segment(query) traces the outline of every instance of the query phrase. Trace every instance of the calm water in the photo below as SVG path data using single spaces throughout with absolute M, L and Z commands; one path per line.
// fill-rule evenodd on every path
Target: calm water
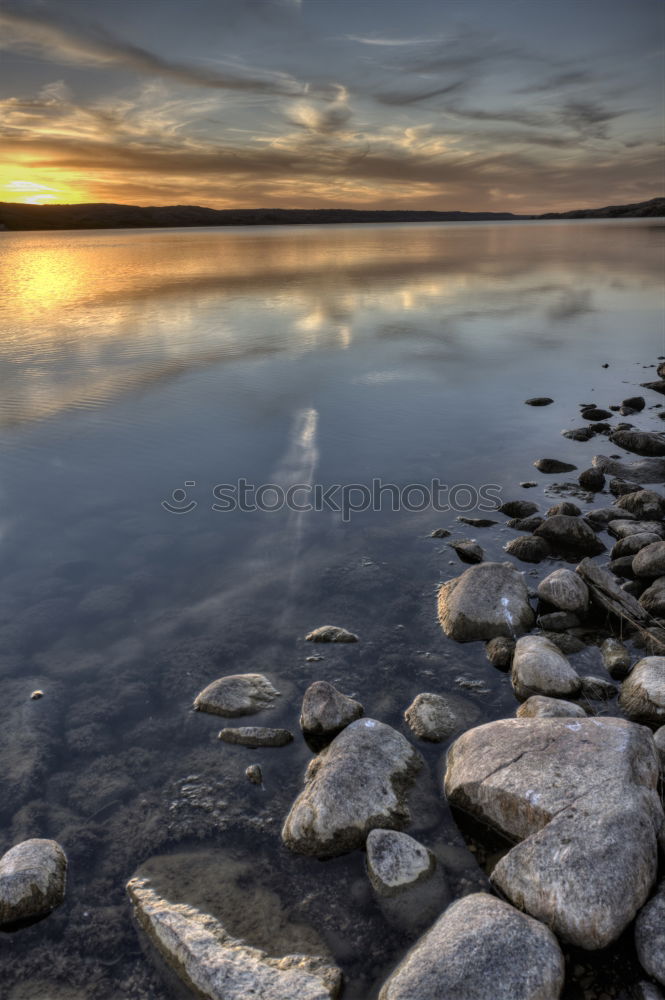
M 579 425 L 579 402 L 617 403 L 648 377 L 665 344 L 662 323 L 663 230 L 650 221 L 0 234 L 0 573 L 1 757 L 0 850 L 27 836 L 56 836 L 71 857 L 67 903 L 41 924 L 0 938 L 0 977 L 9 1000 L 78 1000 L 93 994 L 102 1000 L 162 1000 L 178 994 L 144 957 L 124 896 L 124 881 L 152 855 L 170 855 L 181 881 L 217 882 L 248 862 L 294 920 L 312 923 L 348 976 L 345 998 L 365 999 L 419 929 L 378 910 L 367 887 L 361 853 L 324 864 L 288 856 L 278 841 L 281 822 L 298 789 L 309 752 L 300 739 L 286 749 L 254 751 L 218 744 L 219 720 L 189 711 L 201 686 L 224 673 L 263 670 L 283 693 L 279 707 L 256 720 L 296 728 L 301 695 L 311 680 L 326 678 L 363 701 L 367 713 L 400 727 L 402 711 L 419 690 L 453 691 L 472 722 L 511 715 L 516 705 L 507 679 L 486 664 L 481 644 L 460 648 L 440 634 L 434 616 L 435 586 L 462 568 L 446 544 L 428 537 L 433 528 L 449 527 L 457 537 L 476 537 L 494 559 L 513 534 L 508 528 L 472 529 L 455 522 L 456 512 L 382 509 L 355 513 L 348 522 L 334 510 L 218 511 L 213 506 L 218 484 L 371 484 L 495 485 L 506 500 L 522 496 L 549 506 L 551 480 L 532 469 L 534 459 L 553 456 L 586 468 L 594 452 L 612 453 L 606 439 L 582 445 L 560 437 L 561 429 Z M 432 770 L 412 831 L 440 854 L 455 895 L 483 883 L 483 875 L 438 796 L 444 747 L 423 748 Z M 358 632 L 361 643 L 321 651 L 302 641 L 309 630 L 330 621 Z M 265 787 L 248 785 L 243 769 L 258 760 L 264 769 Z M 552 395 L 556 404 L 539 410 L 522 405 L 530 395 Z M 652 427 L 655 412 L 648 409 L 633 422 Z M 531 582 L 549 571 L 521 564 Z M 247 884 L 248 909 L 262 894 Z M 518 482 L 538 478 L 539 488 L 523 491 Z

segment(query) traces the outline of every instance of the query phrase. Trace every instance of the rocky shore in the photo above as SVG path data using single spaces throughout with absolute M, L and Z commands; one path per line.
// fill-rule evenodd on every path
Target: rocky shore
M 213 749 L 236 770 L 231 795 L 191 775 L 170 798 L 170 837 L 146 836 L 142 861 L 127 879 L 123 919 L 157 969 L 195 995 L 213 1000 L 321 1000 L 345 996 L 344 960 L 335 931 L 294 915 L 286 885 L 270 886 L 260 843 L 269 840 L 301 898 L 334 892 L 338 859 L 354 867 L 349 887 L 358 916 L 357 960 L 361 962 L 366 930 L 363 909 L 379 915 L 390 935 L 391 960 L 368 970 L 366 995 L 381 1000 L 609 1000 L 657 1000 L 665 983 L 665 882 L 658 880 L 665 843 L 662 772 L 665 767 L 665 494 L 665 433 L 633 425 L 622 418 L 664 416 L 665 361 L 642 395 L 607 401 L 607 408 L 580 404 L 582 426 L 562 432 L 572 441 L 606 440 L 610 451 L 582 470 L 555 457 L 534 458 L 539 476 L 567 476 L 555 485 L 558 502 L 547 509 L 515 495 L 496 511 L 516 537 L 505 544 L 506 561 L 488 560 L 476 538 L 442 542 L 467 567 L 438 586 L 435 609 L 441 641 L 468 653 L 457 687 L 475 691 L 490 676 L 501 676 L 514 694 L 511 714 L 480 722 L 473 702 L 436 679 L 402 707 L 398 724 L 385 722 L 379 689 L 371 703 L 317 675 L 327 648 L 344 655 L 364 643 L 361 622 L 324 624 L 301 636 L 310 673 L 307 685 L 268 670 L 204 677 L 199 692 L 180 692 L 190 728 L 224 720 Z M 66 905 L 67 844 L 27 835 L 0 857 L 0 926 L 17 934 Z M 221 851 L 216 837 L 228 812 L 258 810 L 274 760 L 297 745 L 311 756 L 298 789 L 286 783 L 271 824 L 243 827 L 252 863 Z M 633 955 L 632 979 L 598 989 L 585 973 L 584 956 L 609 955 L 614 948 Z M 463 880 L 435 835 L 440 809 L 450 809 L 460 834 L 458 853 L 476 874 Z M 205 825 L 174 831 L 182 802 L 196 802 Z M 24 744 L 39 770 L 48 727 L 43 738 Z M 553 404 L 550 397 L 534 397 L 525 402 L 536 409 Z M 209 851 L 184 850 L 196 837 L 208 842 Z M 497 521 L 466 518 L 464 524 L 490 529 Z M 39 703 L 58 700 L 46 685 Z M 444 540 L 449 530 L 435 527 L 431 535 Z

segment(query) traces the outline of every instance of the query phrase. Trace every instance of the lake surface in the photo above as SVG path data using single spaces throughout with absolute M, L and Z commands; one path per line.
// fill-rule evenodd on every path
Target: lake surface
M 67 901 L 46 920 L 0 939 L 0 974 L 9 1000 L 81 1000 L 162 1000 L 180 995 L 143 952 L 124 894 L 125 881 L 152 856 L 214 911 L 204 887 L 242 869 L 248 909 L 269 890 L 292 919 L 314 927 L 347 975 L 346 1000 L 367 999 L 420 929 L 379 909 L 371 895 L 361 852 L 325 864 L 288 855 L 278 833 L 311 754 L 299 735 L 289 748 L 254 751 L 217 742 L 220 719 L 190 711 L 192 700 L 204 684 L 226 673 L 264 671 L 282 693 L 278 707 L 246 721 L 298 729 L 300 699 L 309 682 L 325 678 L 363 702 L 367 714 L 403 729 L 402 712 L 420 690 L 452 692 L 472 723 L 513 715 L 516 703 L 507 678 L 487 664 L 481 643 L 461 647 L 444 637 L 435 620 L 435 588 L 465 568 L 444 541 L 428 537 L 436 527 L 479 540 L 489 558 L 505 558 L 501 547 L 515 535 L 503 525 L 477 530 L 459 523 L 483 488 L 504 499 L 526 498 L 550 507 L 553 480 L 531 466 L 538 457 L 555 457 L 585 468 L 595 453 L 613 453 L 605 438 L 584 444 L 561 438 L 561 429 L 580 425 L 579 403 L 617 404 L 650 377 L 657 355 L 665 354 L 662 282 L 664 230 L 654 220 L 15 233 L 0 233 L 0 670 L 1 850 L 26 837 L 53 836 L 71 858 Z M 433 773 L 411 831 L 439 854 L 455 896 L 486 883 L 438 793 L 445 746 L 422 746 Z M 301 488 L 291 509 L 223 509 L 240 479 L 262 490 L 259 506 L 276 507 L 290 486 L 348 487 L 347 506 L 360 508 L 373 481 L 388 487 L 379 510 L 302 509 L 315 494 Z M 315 647 L 302 637 L 326 622 L 346 626 L 361 637 L 356 645 Z M 457 509 L 436 511 L 420 502 L 436 478 Z M 631 421 L 652 428 L 659 398 L 650 392 L 647 409 Z M 264 768 L 264 786 L 249 785 L 243 770 L 256 761 Z M 534 395 L 552 396 L 555 404 L 535 410 L 523 402 Z M 534 585 L 549 569 L 518 563 Z

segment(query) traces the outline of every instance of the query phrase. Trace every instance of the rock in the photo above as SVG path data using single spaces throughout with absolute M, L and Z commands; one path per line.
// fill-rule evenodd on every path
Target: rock
M 591 439 L 594 435 L 594 430 L 596 429 L 584 425 L 583 427 L 575 428 L 562 431 L 562 435 L 568 439 L 578 441 L 585 442 Z
M 553 571 L 538 584 L 538 595 L 544 601 L 563 611 L 569 612 L 583 616 L 587 613 L 589 604 L 589 592 L 586 585 L 575 572 L 564 568 Z
M 450 536 L 451 532 L 448 529 L 440 528 L 432 531 L 430 537 L 437 538 L 444 538 Z
M 445 789 L 450 802 L 513 840 L 521 841 L 500 859 L 492 871 L 491 880 L 514 905 L 547 924 L 561 939 L 588 950 L 605 948 L 620 935 L 647 898 L 657 871 L 657 835 L 664 817 L 657 790 L 658 761 L 650 731 L 619 718 L 594 717 L 585 719 L 548 718 L 504 719 L 472 729 L 460 736 L 448 752 Z
M 147 878 L 132 878 L 126 886 L 138 922 L 163 957 L 188 987 L 205 1000 L 245 1000 L 250 997 L 263 1000 L 329 1000 L 338 996 L 342 982 L 341 971 L 328 959 L 301 954 L 288 954 L 281 958 L 269 957 L 266 952 L 230 935 L 216 918 L 184 903 L 172 904 L 156 892 Z
M 665 394 L 665 381 L 652 381 L 654 382 L 642 383 L 641 386 Z
M 532 695 L 518 707 L 516 714 L 518 718 L 541 717 L 586 717 L 586 713 L 582 707 L 568 701 L 540 695 Z
M 213 682 L 197 695 L 193 706 L 195 710 L 232 718 L 256 713 L 271 706 L 274 701 L 280 694 L 263 674 L 238 674 L 223 677 Z
M 500 669 L 505 670 L 510 669 L 515 646 L 514 640 L 503 637 L 497 637 L 487 642 L 486 647 L 485 646 L 487 659 L 495 666 Z
M 586 644 L 577 636 L 569 632 L 544 631 L 541 636 L 547 639 L 553 644 L 566 656 L 581 652 L 586 649 Z
M 450 905 L 430 929 L 411 949 L 382 987 L 378 1000 L 557 1000 L 564 982 L 564 961 L 556 939 L 546 927 L 493 896 L 485 893 L 473 893 Z
M 660 761 L 661 772 L 665 772 L 665 725 L 658 728 L 654 734 L 654 740 L 658 753 Z
M 546 519 L 536 530 L 535 534 L 546 539 L 554 549 L 589 555 L 595 555 L 605 550 L 604 544 L 599 540 L 590 526 L 582 518 L 563 515 L 556 515 Z
M 488 640 L 500 635 L 511 638 L 531 630 L 535 617 L 528 600 L 528 591 L 521 574 L 508 563 L 496 563 L 488 562 L 469 568 L 460 576 L 442 585 L 438 594 L 438 618 L 445 634 L 458 641 Z
M 632 556 L 648 545 L 661 540 L 657 534 L 648 532 L 638 532 L 634 534 L 626 536 L 618 540 L 612 549 L 610 554 L 612 559 L 628 556 Z
M 563 501 L 549 508 L 546 513 L 546 517 L 552 517 L 558 515 L 575 516 L 580 516 L 582 512 L 579 507 L 571 502 Z
M 628 451 L 641 456 L 658 457 L 665 456 L 665 438 L 662 434 L 632 430 L 615 430 L 610 436 L 610 441 Z
M 570 612 L 559 611 L 539 616 L 538 620 L 538 625 L 544 630 L 548 631 L 563 632 L 569 629 L 579 627 L 581 623 L 578 617 Z
M 537 512 L 539 507 L 531 501 L 519 500 L 505 502 L 498 508 L 500 512 L 512 518 L 524 519 Z
M 432 742 L 441 742 L 460 729 L 461 724 L 449 702 L 445 697 L 437 693 L 419 693 L 404 714 L 404 718 L 415 736 L 421 739 Z
M 534 488 L 538 486 L 538 483 L 534 481 L 523 481 L 519 483 L 520 487 L 525 488 Z
M 638 915 L 635 926 L 635 944 L 640 964 L 646 973 L 656 979 L 660 985 L 665 986 L 665 882 L 661 882 L 655 894 L 643 908 Z
M 525 636 L 517 640 L 512 666 L 511 679 L 514 690 L 519 699 L 526 699 L 532 695 L 538 694 L 556 697 L 574 695 L 580 690 L 580 678 L 570 665 L 565 657 L 555 645 L 543 636 Z
M 639 603 L 647 612 L 657 618 L 665 618 L 665 575 L 655 580 L 639 597 Z
M 522 561 L 533 563 L 539 563 L 551 555 L 551 550 L 550 546 L 546 540 L 535 535 L 535 534 L 525 536 L 521 536 L 510 541 L 504 547 L 504 551 Z
M 665 656 L 647 656 L 638 661 L 626 679 L 622 682 L 619 701 L 621 707 L 632 720 L 658 725 L 665 721 Z
M 633 564 L 633 556 L 626 556 L 612 560 L 609 565 L 610 571 L 619 577 L 623 578 L 634 579 L 635 577 L 632 562 Z
M 306 735 L 331 739 L 352 722 L 364 715 L 364 708 L 359 702 L 341 693 L 331 684 L 325 681 L 316 681 L 308 687 L 303 698 L 300 719 L 300 727 Z
M 582 488 L 592 492 L 599 492 L 605 487 L 605 476 L 600 470 L 593 468 L 588 468 L 580 473 L 578 477 L 578 483 Z
M 432 875 L 435 867 L 435 859 L 430 851 L 413 838 L 401 832 L 376 828 L 370 831 L 366 843 L 368 875 L 373 886 L 380 895 L 393 895 Z
M 516 530 L 528 532 L 532 532 L 543 522 L 544 518 L 541 516 L 536 515 L 525 518 L 512 518 L 507 522 L 507 526 Z
M 637 983 L 634 989 L 632 1000 L 664 1000 L 663 994 L 659 988 L 653 983 L 651 983 L 644 980 Z
M 462 516 L 458 516 L 456 520 L 459 522 L 464 523 L 470 526 L 478 528 L 485 528 L 498 524 L 496 520 L 484 518 L 471 518 Z
M 632 513 L 641 520 L 662 520 L 665 516 L 665 498 L 653 490 L 638 490 L 634 492 L 620 495 L 615 502 L 616 506 Z
M 39 700 L 44 696 L 44 692 L 40 689 L 35 689 L 30 695 L 30 700 Z
M 600 508 L 589 511 L 585 514 L 584 518 L 595 530 L 602 530 L 611 522 L 618 519 L 635 520 L 635 516 L 626 511 L 621 511 L 616 507 L 608 507 L 604 508 Z
M 657 367 L 657 373 L 660 379 L 665 379 L 665 361 L 662 361 Z
M 293 741 L 293 734 L 289 731 L 284 729 L 254 726 L 225 728 L 218 733 L 218 739 L 229 744 L 240 745 L 252 748 L 261 747 L 281 747 L 287 745 Z
M 592 465 L 607 474 L 647 484 L 656 483 L 665 481 L 665 462 L 660 458 L 646 458 L 630 463 L 623 462 L 606 456 L 599 455 L 592 458 Z
M 584 698 L 591 700 L 608 700 L 615 697 L 618 693 L 618 689 L 616 685 L 604 678 L 590 675 L 581 676 L 582 685 L 580 695 Z
M 33 920 L 46 915 L 63 902 L 65 894 L 67 859 L 61 847 L 56 841 L 47 839 L 29 839 L 14 846 L 0 858 L 0 927 L 6 928 L 24 921 Z
M 642 411 L 646 404 L 643 396 L 634 396 L 623 400 L 621 405 L 623 413 L 624 408 L 628 412 L 633 413 Z
M 454 549 L 461 560 L 468 563 L 478 563 L 483 562 L 484 554 L 482 549 L 478 543 L 471 539 L 462 539 L 450 542 L 449 545 Z
M 558 474 L 576 470 L 577 467 L 573 464 L 549 458 L 543 458 L 535 461 L 533 464 L 539 471 L 545 474 Z
M 609 483 L 610 492 L 614 495 L 618 497 L 635 492 L 639 492 L 640 488 L 638 484 L 630 482 L 617 478 L 612 478 Z
M 621 679 L 627 675 L 630 670 L 631 664 L 631 655 L 629 650 L 617 639 L 611 637 L 604 640 L 600 646 L 600 650 L 605 667 L 610 675 L 616 679 Z
M 653 578 L 665 575 L 665 541 L 660 540 L 643 547 L 632 559 L 632 567 L 634 574 L 638 577 L 649 577 Z
M 583 408 L 581 415 L 583 419 L 595 422 L 602 421 L 609 419 L 613 415 L 610 411 L 593 406 Z
M 525 400 L 525 404 L 536 407 L 549 405 L 555 401 L 549 397 L 533 397 Z
M 624 538 L 634 534 L 653 533 L 662 539 L 664 531 L 663 526 L 660 522 L 654 521 L 641 521 L 620 519 L 622 520 L 613 520 L 608 523 L 607 529 L 612 536 L 618 539 Z
M 305 636 L 306 641 L 319 642 L 353 643 L 358 641 L 358 636 L 343 628 L 332 625 L 324 625 L 314 630 Z
M 248 780 L 252 783 L 257 785 L 261 785 L 263 781 L 263 777 L 261 767 L 257 764 L 247 766 L 245 773 Z
M 407 793 L 423 763 L 422 757 L 404 737 L 389 726 L 372 719 L 358 719 L 345 728 L 321 754 L 310 762 L 305 779 L 305 787 L 292 806 L 282 829 L 282 837 L 286 845 L 294 852 L 322 857 L 330 857 L 345 853 L 363 845 L 370 830 L 376 828 L 400 829 L 408 825 L 410 817 L 406 799 Z

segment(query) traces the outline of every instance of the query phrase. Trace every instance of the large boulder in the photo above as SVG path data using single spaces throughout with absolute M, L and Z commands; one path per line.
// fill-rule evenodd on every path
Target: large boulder
M 559 609 L 581 615 L 585 615 L 588 609 L 589 601 L 589 594 L 587 586 L 575 572 L 565 568 L 561 568 L 552 572 L 538 584 L 538 594 L 541 599 Z
M 649 577 L 653 578 L 665 575 L 665 541 L 656 541 L 639 550 L 632 560 L 632 568 L 636 577 Z
M 628 716 L 636 721 L 659 725 L 665 723 L 665 656 L 647 656 L 638 661 L 626 679 L 622 682 L 619 703 Z
M 264 675 L 256 673 L 228 675 L 214 681 L 199 693 L 195 699 L 193 706 L 195 710 L 232 718 L 256 713 L 271 706 L 279 693 Z
M 605 546 L 596 535 L 591 527 L 579 517 L 567 515 L 556 515 L 545 519 L 541 525 L 534 531 L 536 535 L 545 539 L 553 548 L 566 552 L 572 552 L 584 555 L 595 555 L 605 550 Z
M 362 718 L 345 728 L 321 754 L 310 762 L 305 777 L 305 787 L 294 803 L 283 825 L 282 838 L 288 847 L 298 853 L 324 857 L 339 855 L 363 846 L 369 831 L 375 828 L 401 829 L 408 825 L 410 818 L 407 802 L 408 791 L 423 763 L 421 755 L 399 732 L 376 720 Z
M 517 698 L 526 699 L 532 695 L 561 696 L 573 696 L 579 692 L 581 684 L 580 678 L 558 647 L 543 635 L 522 636 L 517 642 L 512 662 L 511 679 Z
M 174 903 L 159 893 L 148 878 L 134 877 L 126 886 L 138 923 L 162 957 L 188 987 L 205 1000 L 246 1000 L 251 997 L 261 1000 L 327 1000 L 338 996 L 341 986 L 341 972 L 329 959 L 314 955 L 297 953 L 274 957 L 261 948 L 253 947 L 244 940 L 233 936 L 217 918 L 186 903 Z
M 645 972 L 657 980 L 661 985 L 665 987 L 665 882 L 661 882 L 656 893 L 639 913 L 635 926 L 635 944 L 640 963 Z
M 379 1000 L 557 1000 L 564 982 L 564 960 L 555 937 L 546 927 L 493 896 L 485 893 L 475 893 L 462 898 L 446 909 L 429 931 L 415 944 L 385 983 L 379 995 Z
M 577 946 L 591 950 L 604 948 L 620 935 L 647 898 L 657 871 L 657 838 L 664 816 L 657 791 L 658 757 L 650 731 L 620 718 L 586 718 L 529 718 L 499 720 L 465 732 L 453 745 L 448 754 L 445 788 L 449 801 L 518 843 L 496 865 L 490 877 L 501 893 L 518 907 L 547 924 L 559 937 Z
M 438 595 L 438 614 L 440 623 L 446 635 L 459 641 L 488 640 L 500 635 L 511 638 L 529 631 L 533 627 L 535 616 L 529 603 L 527 587 L 521 574 L 508 563 L 497 563 L 487 562 L 470 568 L 456 578 L 442 585 Z
M 0 858 L 0 928 L 24 921 L 38 918 L 46 915 L 63 902 L 65 893 L 67 861 L 64 851 L 56 841 L 45 839 L 30 839 L 17 844 Z

